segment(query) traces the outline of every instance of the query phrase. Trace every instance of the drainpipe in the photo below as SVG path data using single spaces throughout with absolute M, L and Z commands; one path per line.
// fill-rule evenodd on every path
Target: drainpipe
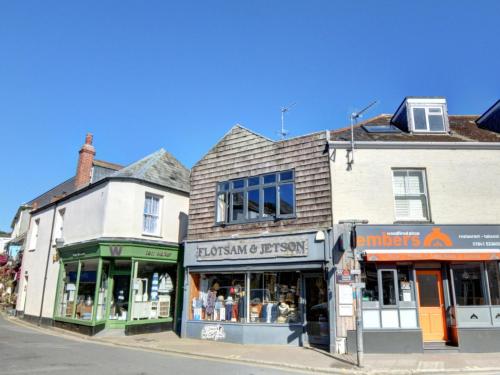
M 45 291 L 48 275 L 48 269 L 49 265 L 52 246 L 53 236 L 55 223 L 55 219 L 57 210 L 57 204 L 55 204 L 53 213 L 50 238 L 49 242 L 46 262 L 44 278 L 42 293 L 41 300 L 40 312 L 39 315 L 38 326 L 40 326 L 42 321 L 43 305 L 44 305 Z

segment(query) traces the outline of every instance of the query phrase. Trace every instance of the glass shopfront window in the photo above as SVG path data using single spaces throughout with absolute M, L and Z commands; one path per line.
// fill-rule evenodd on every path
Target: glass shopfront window
M 102 264 L 100 283 L 97 299 L 97 306 L 96 317 L 97 321 L 106 319 L 106 313 L 108 290 L 108 280 L 110 269 L 110 261 L 103 261 Z
M 381 283 L 382 297 L 383 305 L 387 306 L 390 305 L 397 305 L 396 298 L 396 294 L 395 273 L 393 270 L 381 270 Z
M 500 305 L 500 264 L 497 262 L 488 262 L 486 266 L 488 275 L 488 281 L 490 293 L 491 305 L 496 305 L 496 306 Z
M 132 306 L 131 315 L 132 320 L 141 320 L 169 318 L 173 316 L 173 303 L 175 296 L 175 287 L 174 283 L 176 279 L 176 266 L 158 262 L 136 261 L 132 289 L 132 298 L 131 302 Z
M 261 272 L 257 273 L 190 273 L 191 286 L 190 305 L 190 320 L 219 321 L 245 323 L 284 324 L 302 322 L 301 293 L 301 284 L 302 280 L 300 272 Z M 326 298 L 326 290 L 323 283 L 317 287 L 318 299 Z
M 70 263 L 64 264 L 61 266 L 64 268 L 62 272 L 63 273 L 60 285 L 59 298 L 59 302 L 58 307 L 56 311 L 56 316 L 66 318 L 72 318 L 74 314 L 74 303 L 76 299 L 76 286 L 78 267 L 78 262 L 74 262 Z
M 370 302 L 376 302 L 380 299 L 378 297 L 379 293 L 378 282 L 377 269 L 374 263 L 364 263 L 364 273 L 363 271 L 365 286 L 362 293 L 363 293 L 362 297 L 363 301 Z
M 191 319 L 196 320 L 219 321 L 234 322 L 245 322 L 246 316 L 247 297 L 245 286 L 245 273 L 236 273 L 234 274 L 191 274 L 192 285 L 191 292 Z
M 294 272 L 276 272 L 272 273 L 254 273 L 250 274 L 250 298 L 249 323 L 295 323 L 302 322 L 299 302 L 300 300 L 300 273 Z
M 486 302 L 484 297 L 483 282 L 481 264 L 460 264 L 452 265 L 456 305 L 463 306 L 484 305 Z
M 413 293 L 414 287 L 412 279 L 412 268 L 409 266 L 397 266 L 397 278 L 399 294 L 399 302 L 414 302 L 414 295 Z
M 92 320 L 93 316 L 94 299 L 96 287 L 96 280 L 98 264 L 98 259 L 93 260 L 80 261 L 80 271 L 78 283 L 78 288 L 75 319 Z

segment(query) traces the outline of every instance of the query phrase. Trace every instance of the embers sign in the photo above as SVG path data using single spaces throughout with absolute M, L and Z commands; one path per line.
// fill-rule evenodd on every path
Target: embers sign
M 269 237 L 257 239 L 243 239 L 223 241 L 218 241 L 207 243 L 199 243 L 196 247 L 196 257 L 198 261 L 221 260 L 231 260 L 286 257 L 303 257 L 308 256 L 309 250 L 309 245 L 307 236 L 282 236 L 280 237 Z

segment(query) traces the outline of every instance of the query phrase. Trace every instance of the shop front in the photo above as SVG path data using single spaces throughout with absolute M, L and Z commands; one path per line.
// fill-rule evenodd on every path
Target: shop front
M 56 326 L 92 335 L 104 329 L 121 329 L 127 334 L 159 331 L 172 329 L 177 306 L 181 306 L 180 302 L 176 300 L 176 296 L 181 297 L 176 291 L 178 272 L 178 261 L 180 250 L 176 247 L 153 244 L 136 243 L 95 243 L 82 246 L 70 246 L 58 249 L 61 263 L 54 312 L 54 321 Z
M 283 235 L 272 235 L 249 238 L 230 239 L 187 243 L 185 255 L 185 301 L 183 315 L 183 337 L 251 344 L 282 344 L 301 345 L 305 343 L 328 346 L 329 340 L 328 305 L 327 284 L 325 278 L 325 239 L 317 240 L 317 232 L 308 232 Z
M 365 352 L 422 352 L 428 349 L 448 349 L 464 352 L 500 352 L 500 226 L 490 225 L 360 225 L 355 228 L 357 253 L 361 255 L 362 278 L 365 285 L 362 296 L 362 312 L 364 335 Z M 355 332 L 351 330 L 348 340 L 349 351 L 356 350 Z

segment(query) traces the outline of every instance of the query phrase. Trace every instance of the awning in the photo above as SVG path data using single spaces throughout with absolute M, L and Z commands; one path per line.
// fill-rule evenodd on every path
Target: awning
M 400 249 L 370 249 L 363 252 L 366 261 L 483 261 L 500 260 L 500 249 L 486 249 L 482 250 L 474 249 L 431 249 L 433 250 L 425 249 L 416 250 Z

